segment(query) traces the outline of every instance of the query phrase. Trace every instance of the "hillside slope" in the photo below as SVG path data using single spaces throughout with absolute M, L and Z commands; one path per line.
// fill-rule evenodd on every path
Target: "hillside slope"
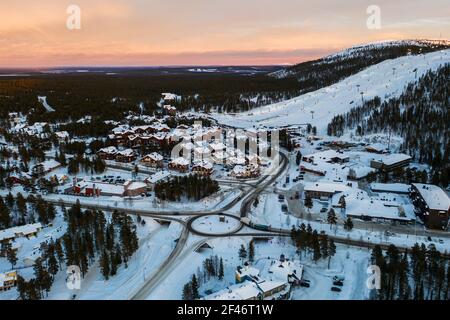
M 301 87 L 311 87 L 316 86 L 317 89 L 325 85 L 329 85 L 358 72 L 369 66 L 376 64 L 388 59 L 394 59 L 402 56 L 411 55 L 422 54 L 446 49 L 450 49 L 450 41 L 444 40 L 395 40 L 391 41 L 383 41 L 355 46 L 334 54 L 319 59 L 298 64 L 269 74 L 271 76 L 277 78 L 297 78 Z
M 411 55 L 384 61 L 368 68 L 335 84 L 300 96 L 289 100 L 259 108 L 251 111 L 233 115 L 215 114 L 214 117 L 221 123 L 245 128 L 257 126 L 283 126 L 310 123 L 318 128 L 318 134 L 325 134 L 327 130 L 327 124 L 332 120 L 334 116 L 348 112 L 351 108 L 362 104 L 363 100 L 368 100 L 378 96 L 383 100 L 401 95 L 405 87 L 411 82 L 419 78 L 430 70 L 435 70 L 440 66 L 450 62 L 450 50 L 441 50 L 441 51 L 418 55 Z

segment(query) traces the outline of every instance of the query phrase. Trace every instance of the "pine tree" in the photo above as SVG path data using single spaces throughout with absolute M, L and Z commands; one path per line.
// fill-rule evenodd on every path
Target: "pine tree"
M 102 274 L 106 281 L 107 280 L 109 279 L 110 271 L 110 264 L 109 257 L 108 253 L 104 250 L 100 258 L 100 266 L 102 273 Z
M 192 276 L 191 283 L 192 295 L 192 299 L 198 299 L 200 298 L 199 291 L 199 287 L 197 279 L 197 278 L 194 273 Z
M 9 192 L 6 197 L 6 202 L 9 208 L 12 209 L 14 208 L 14 202 L 15 204 L 14 197 L 11 192 Z
M 248 258 L 250 262 L 253 262 L 254 260 L 255 250 L 254 246 L 254 242 L 252 239 L 249 243 Z
M 48 271 L 49 271 L 51 275 L 55 276 L 59 269 L 58 261 L 57 260 L 54 254 L 51 254 L 48 260 Z
M 311 196 L 308 194 L 307 194 L 304 201 L 304 206 L 308 208 L 308 213 L 310 210 L 313 206 L 313 202 Z
M 16 196 L 16 205 L 19 215 L 19 223 L 23 225 L 24 224 L 26 224 L 25 217 L 27 213 L 27 208 L 26 201 L 22 194 L 19 191 Z
M 48 271 L 44 268 L 42 264 L 43 262 L 41 258 L 37 258 L 35 264 L 33 268 L 34 270 L 35 279 L 37 288 L 40 293 L 41 297 L 44 291 L 48 293 L 50 291 L 52 284 L 53 280 Z
M 327 220 L 327 221 L 330 225 L 330 230 L 332 229 L 332 225 L 335 225 L 337 222 L 337 217 L 335 212 L 333 208 L 332 207 L 328 213 Z
M 353 228 L 353 222 L 351 218 L 352 217 L 348 217 L 346 221 L 344 223 L 344 229 L 348 231 L 351 231 Z
M 299 150 L 296 155 L 296 165 L 299 166 L 301 162 L 302 156 L 301 152 Z
M 321 257 L 323 258 L 327 258 L 329 254 L 328 251 L 328 238 L 326 234 L 321 234 L 319 237 L 319 241 Z
M 247 251 L 244 246 L 245 245 L 241 245 L 240 249 L 239 250 L 239 258 L 244 259 L 247 257 Z
M 2 197 L 0 195 L 0 227 L 2 227 L 2 229 L 6 229 L 10 227 L 11 223 L 10 211 L 6 205 L 5 204 Z
M 224 276 L 224 269 L 223 260 L 224 259 L 220 258 L 220 262 L 219 266 L 218 277 L 219 280 L 223 280 Z
M 321 257 L 321 250 L 319 241 L 318 237 L 317 232 L 315 229 L 313 233 L 312 232 L 311 244 L 313 252 L 313 258 L 314 262 L 317 262 Z
M 328 270 L 330 267 L 331 258 L 335 255 L 336 251 L 336 246 L 333 240 L 331 238 L 328 243 Z
M 341 196 L 340 200 L 339 201 L 340 206 L 341 204 L 341 208 L 345 210 L 346 208 L 346 203 L 345 196 Z
M 193 295 L 192 291 L 191 282 L 187 282 L 183 287 L 182 298 L 182 300 L 191 300 L 193 299 Z
M 10 244 L 6 251 L 6 255 L 8 260 L 11 264 L 12 268 L 15 266 L 18 260 L 16 253 L 17 252 L 13 249 L 12 248 Z

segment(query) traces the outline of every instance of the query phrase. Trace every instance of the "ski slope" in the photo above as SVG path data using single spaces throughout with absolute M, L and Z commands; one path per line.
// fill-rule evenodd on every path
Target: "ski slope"
M 325 134 L 327 126 L 334 116 L 348 112 L 352 108 L 361 105 L 363 100 L 369 100 L 378 95 L 382 100 L 400 96 L 407 84 L 415 81 L 429 70 L 436 70 L 440 66 L 450 62 L 450 49 L 419 55 L 412 55 L 384 61 L 368 68 L 333 85 L 297 97 L 292 99 L 236 114 L 214 114 L 213 116 L 219 123 L 241 128 L 262 127 L 278 127 L 303 124 L 309 123 L 317 128 L 318 134 Z

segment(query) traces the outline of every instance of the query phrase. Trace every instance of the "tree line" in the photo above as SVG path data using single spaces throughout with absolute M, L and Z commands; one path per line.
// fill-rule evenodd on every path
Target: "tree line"
M 183 286 L 182 295 L 182 300 L 194 300 L 200 298 L 199 289 L 200 286 L 208 281 L 212 278 L 222 281 L 224 277 L 224 266 L 222 257 L 216 255 L 206 258 L 203 262 L 201 268 L 198 268 L 196 274 L 192 275 L 190 280 Z
M 427 248 L 424 243 L 420 244 L 416 243 L 410 250 L 401 251 L 392 243 L 384 253 L 379 245 L 375 246 L 372 252 L 370 260 L 372 264 L 378 266 L 381 272 L 380 277 L 380 289 L 371 291 L 370 299 L 387 300 L 406 300 L 410 299 L 419 300 L 448 300 L 450 297 L 450 264 L 447 256 L 436 249 L 435 245 L 430 244 Z
M 336 252 L 336 246 L 333 240 L 328 237 L 325 232 L 318 233 L 318 231 L 312 228 L 310 224 L 306 225 L 303 223 L 297 228 L 294 226 L 291 231 L 291 238 L 294 242 L 297 248 L 300 255 L 305 254 L 309 254 L 314 262 L 324 259 L 328 258 L 328 268 L 332 258 Z
M 217 181 L 210 178 L 209 176 L 205 177 L 198 175 L 189 175 L 187 176 L 176 176 L 167 181 L 158 182 L 155 186 L 155 195 L 160 199 L 164 201 L 180 201 L 185 199 L 193 201 L 197 201 L 219 191 L 219 185 Z
M 136 228 L 130 216 L 117 211 L 113 212 L 109 222 L 101 210 L 82 210 L 78 201 L 69 210 L 64 209 L 64 216 L 67 223 L 67 229 L 64 235 L 57 239 L 41 244 L 41 255 L 36 261 L 34 267 L 34 278 L 26 280 L 19 276 L 18 283 L 19 295 L 21 299 L 40 299 L 50 292 L 55 276 L 62 266 L 79 266 L 83 278 L 95 262 L 99 263 L 100 269 L 105 279 L 117 274 L 117 269 L 123 264 L 127 267 L 130 259 L 139 247 Z

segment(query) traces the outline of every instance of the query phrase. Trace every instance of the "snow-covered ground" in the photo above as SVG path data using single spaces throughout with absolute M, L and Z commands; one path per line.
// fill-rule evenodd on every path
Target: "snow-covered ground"
M 297 287 L 293 290 L 291 299 L 365 299 L 367 291 L 365 282 L 367 278 L 366 270 L 369 260 L 370 250 L 337 245 L 337 254 L 331 260 L 330 268 L 328 270 L 328 260 L 322 260 L 315 264 L 308 255 L 297 256 L 296 247 L 291 244 L 289 239 L 276 237 L 266 242 L 255 242 L 255 261 L 253 265 L 259 270 L 261 276 L 270 279 L 271 276 L 268 271 L 270 265 L 266 262 L 275 259 L 279 259 L 281 254 L 292 260 L 301 258 L 300 262 L 305 265 L 304 278 L 311 281 L 311 288 Z M 181 299 L 182 288 L 192 275 L 197 273 L 204 260 L 212 255 L 216 255 L 223 258 L 224 264 L 224 279 L 220 281 L 214 277 L 201 282 L 200 291 L 201 295 L 221 290 L 235 283 L 235 271 L 237 266 L 242 265 L 242 260 L 238 256 L 238 251 L 241 245 L 247 246 L 252 237 L 229 237 L 217 239 L 209 239 L 208 244 L 213 248 L 198 252 L 187 249 L 180 262 L 172 271 L 170 275 L 149 295 L 148 299 L 168 299 Z M 332 277 L 337 274 L 345 276 L 344 286 L 341 293 L 331 292 L 332 282 Z M 190 243 L 196 243 L 199 238 L 193 238 Z
M 53 285 L 47 299 L 62 300 L 71 299 L 75 294 L 77 299 L 130 299 L 132 293 L 157 271 L 163 261 L 167 258 L 174 248 L 181 232 L 181 225 L 173 221 L 169 226 L 161 225 L 151 218 L 143 217 L 146 225 L 138 224 L 137 231 L 139 239 L 139 249 L 128 262 L 128 266 L 121 265 L 118 269 L 117 274 L 106 281 L 103 277 L 97 261 L 92 265 L 82 281 L 80 290 L 69 289 L 66 284 L 66 269 L 60 270 L 57 274 Z M 23 258 L 39 255 L 39 244 L 52 238 L 57 240 L 65 231 L 65 225 L 59 213 L 52 227 L 44 228 L 37 236 L 30 239 L 23 238 L 16 241 L 21 245 L 18 251 L 19 260 L 16 267 L 20 275 L 27 279 L 34 278 L 33 267 L 23 267 Z M 13 289 L 5 292 L 0 292 L 0 300 L 17 299 L 17 290 Z M 0 258 L 0 272 L 10 271 L 11 267 L 6 258 Z
M 399 96 L 407 84 L 414 81 L 429 70 L 436 70 L 439 66 L 450 62 L 450 49 L 426 54 L 407 56 L 385 61 L 370 67 L 333 85 L 300 96 L 289 100 L 233 115 L 221 114 L 214 114 L 213 117 L 220 123 L 236 127 L 247 128 L 258 126 L 283 126 L 309 123 L 317 127 L 319 135 L 326 133 L 327 124 L 331 121 L 334 116 L 348 112 L 351 108 L 360 105 L 363 99 L 368 100 L 378 96 L 382 99 Z
M 192 224 L 192 226 L 195 230 L 206 233 L 215 234 L 227 233 L 232 231 L 239 227 L 240 223 L 239 219 L 234 219 L 227 216 L 223 216 L 223 221 L 220 221 L 220 216 L 216 215 L 209 216 L 204 216 L 195 220 Z
M 178 223 L 174 222 L 168 227 L 160 225 L 152 219 L 143 217 L 147 224 L 138 227 L 138 232 L 140 247 L 130 260 L 127 268 L 123 265 L 118 269 L 117 274 L 106 281 L 103 277 L 97 262 L 93 265 L 81 283 L 81 290 L 69 290 L 66 285 L 64 273 L 59 273 L 48 299 L 68 299 L 75 293 L 77 299 L 88 300 L 96 299 L 109 300 L 109 299 L 122 300 L 129 299 L 134 290 L 144 284 L 145 280 L 153 274 L 174 248 L 176 244 L 175 240 L 179 237 L 181 230 Z
M 52 112 L 56 111 L 47 103 L 47 97 L 45 96 L 38 96 L 38 100 L 48 112 Z
M 391 229 L 389 224 L 368 224 L 363 228 L 354 228 L 350 231 L 346 231 L 341 224 L 330 228 L 330 226 L 326 221 L 326 213 L 319 215 L 317 214 L 324 206 L 329 208 L 329 201 L 314 201 L 314 206 L 310 209 L 311 215 L 307 211 L 304 216 L 297 217 L 293 215 L 282 212 L 281 206 L 285 201 L 280 202 L 275 194 L 262 195 L 258 206 L 254 208 L 249 216 L 252 222 L 256 224 L 270 225 L 273 228 L 279 228 L 289 230 L 294 226 L 298 226 L 302 223 L 306 224 L 310 224 L 312 228 L 319 231 L 323 231 L 333 236 L 343 239 L 350 239 L 366 243 L 393 244 L 400 247 L 406 247 L 410 248 L 416 243 L 424 243 L 425 245 L 434 244 L 437 250 L 444 252 L 450 252 L 450 237 L 442 235 L 439 239 L 442 241 L 437 241 L 437 237 L 432 237 L 431 243 L 420 224 L 409 226 L 409 233 L 393 233 L 387 234 L 383 231 Z M 338 209 L 335 209 L 337 216 L 343 219 L 345 214 Z M 397 196 L 399 202 L 406 202 L 407 200 L 401 196 Z M 409 206 L 405 205 L 407 210 L 411 210 Z M 311 217 L 321 216 L 318 218 Z

